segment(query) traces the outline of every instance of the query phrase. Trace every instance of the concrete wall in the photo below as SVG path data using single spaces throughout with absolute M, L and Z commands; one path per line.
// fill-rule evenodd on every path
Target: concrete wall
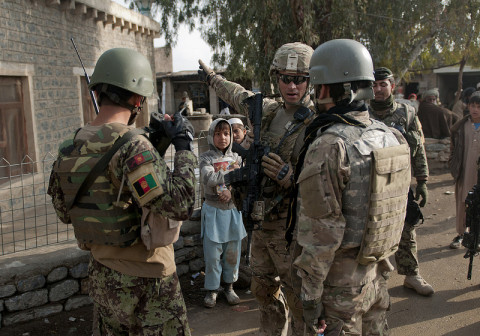
M 123 47 L 135 49 L 146 55 L 153 67 L 155 63 L 153 40 L 160 30 L 160 25 L 154 21 L 108 0 L 1 0 L 0 5 L 0 76 L 18 76 L 22 78 L 24 92 L 25 124 L 30 157 L 35 161 L 49 152 L 55 153 L 60 142 L 83 124 L 83 118 L 80 94 L 80 82 L 83 71 L 71 43 L 70 38 L 74 39 L 89 75 L 93 72 L 94 65 L 99 56 L 106 50 L 115 47 Z M 148 110 L 157 107 L 157 100 L 150 99 L 147 111 L 139 123 L 147 124 Z

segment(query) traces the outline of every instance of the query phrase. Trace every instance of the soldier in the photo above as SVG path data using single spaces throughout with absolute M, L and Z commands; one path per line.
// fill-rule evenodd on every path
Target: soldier
M 424 146 L 424 138 L 421 125 L 414 108 L 410 105 L 396 102 L 393 97 L 392 93 L 395 87 L 393 75 L 390 69 L 382 67 L 375 70 L 375 81 L 373 86 L 375 98 L 370 101 L 369 108 L 370 117 L 380 121 L 388 126 L 393 127 L 400 131 L 407 141 L 410 147 L 411 161 L 414 176 L 417 182 L 415 200 L 421 199 L 419 206 L 424 207 L 427 201 L 427 182 L 429 173 L 426 154 Z M 434 289 L 422 277 L 419 273 L 419 264 L 417 252 L 417 247 L 415 227 L 419 221 L 419 217 L 415 220 L 406 220 L 404 225 L 401 239 L 398 251 L 395 253 L 395 257 L 398 273 L 406 276 L 404 282 L 405 287 L 413 289 L 420 295 L 429 296 L 434 293 Z M 407 212 L 414 211 L 415 207 L 408 207 Z M 410 218 L 409 213 L 406 218 Z
M 261 315 L 260 324 L 260 335 L 287 335 L 289 309 L 292 313 L 292 335 L 303 335 L 304 328 L 300 299 L 293 293 L 292 276 L 290 272 L 291 256 L 286 249 L 285 234 L 285 222 L 291 189 L 293 173 L 302 144 L 306 126 L 313 118 L 313 104 L 310 98 L 310 87 L 308 67 L 313 49 L 309 46 L 299 42 L 284 44 L 276 51 L 269 73 L 278 86 L 283 101 L 264 98 L 261 136 L 263 144 L 270 147 L 271 151 L 268 156 L 264 156 L 262 164 L 266 176 L 261 193 L 266 207 L 265 220 L 262 224 L 262 230 L 254 231 L 253 236 L 251 258 L 252 280 L 251 289 L 258 302 Z M 234 83 L 226 80 L 207 67 L 201 69 L 200 74 L 205 76 L 208 84 L 214 89 L 219 97 L 230 105 L 238 112 L 248 116 L 248 107 L 244 100 L 255 94 Z
M 406 206 L 405 198 L 410 180 L 409 150 L 406 142 L 398 131 L 370 118 L 364 100 L 373 98 L 372 84 L 374 80 L 372 59 L 366 48 L 356 41 L 345 39 L 324 42 L 313 53 L 310 65 L 310 76 L 315 89 L 315 99 L 319 115 L 307 129 L 305 143 L 297 167 L 296 176 L 298 195 L 296 209 L 297 242 L 302 248 L 301 254 L 293 261 L 302 280 L 301 291 L 304 320 L 309 334 L 324 333 L 334 335 L 387 335 L 386 311 L 389 306 L 388 288 L 382 272 L 389 255 L 393 253 L 400 238 Z
M 96 334 L 109 335 L 173 335 L 190 335 L 185 306 L 177 275 L 172 244 L 148 250 L 141 240 L 142 214 L 150 212 L 155 220 L 172 224 L 177 220 L 187 219 L 193 208 L 195 197 L 195 178 L 194 171 L 197 161 L 191 150 L 191 138 L 184 121 L 178 113 L 173 121 L 167 117 L 163 124 L 176 150 L 174 172 L 170 171 L 163 159 L 141 131 L 130 126 L 141 109 L 146 97 L 150 96 L 154 90 L 152 71 L 148 60 L 137 51 L 121 48 L 114 48 L 103 53 L 96 64 L 89 88 L 95 91 L 100 107 L 98 115 L 93 122 L 79 129 L 68 139 L 61 144 L 58 157 L 53 166 L 48 191 L 58 215 L 64 223 L 72 223 L 80 247 L 92 251 L 89 267 L 90 295 L 93 300 L 96 318 L 93 327 Z M 81 184 L 88 180 L 93 175 L 92 183 Z M 105 168 L 98 168 L 102 160 Z

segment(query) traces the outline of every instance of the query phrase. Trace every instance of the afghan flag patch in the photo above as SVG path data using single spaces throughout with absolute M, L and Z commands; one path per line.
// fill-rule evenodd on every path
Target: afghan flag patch
M 151 191 L 158 187 L 158 183 L 157 182 L 152 174 L 148 174 L 140 178 L 133 183 L 133 186 L 139 197 L 140 198 L 141 198 Z
M 126 163 L 129 170 L 129 171 L 133 171 L 134 170 L 139 166 L 147 162 L 155 160 L 154 159 L 153 154 L 148 150 L 144 151 L 144 152 L 137 154 L 131 158 L 127 159 Z

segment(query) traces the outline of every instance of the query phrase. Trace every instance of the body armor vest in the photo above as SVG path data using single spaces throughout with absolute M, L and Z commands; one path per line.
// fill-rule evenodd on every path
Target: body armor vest
M 379 250 L 375 251 L 375 255 L 382 257 L 374 257 L 372 261 L 378 261 L 384 258 L 386 254 L 391 254 L 391 245 L 385 243 L 384 238 L 388 237 L 393 245 L 398 246 L 405 216 L 408 187 L 410 182 L 409 157 L 408 145 L 399 146 L 399 142 L 393 133 L 383 123 L 373 120 L 371 125 L 366 128 L 351 127 L 340 124 L 336 124 L 326 130 L 323 134 L 333 133 L 344 141 L 351 169 L 350 178 L 342 194 L 342 212 L 346 221 L 346 226 L 341 248 L 348 249 L 357 248 L 365 244 L 379 246 Z M 407 156 L 402 156 L 401 170 L 407 173 L 409 177 L 395 183 L 400 183 L 400 188 L 397 188 L 398 184 L 393 185 L 396 195 L 389 194 L 388 192 L 375 194 L 372 199 L 372 175 L 379 174 L 375 169 L 372 174 L 372 164 L 371 153 L 378 149 L 395 146 L 395 148 L 401 147 Z M 373 228 L 369 228 L 370 222 L 388 218 L 387 222 Z M 399 169 L 396 162 L 389 164 L 393 171 Z M 394 201 L 390 200 L 392 196 L 396 197 Z M 378 179 L 374 176 L 375 183 Z
M 405 104 L 395 102 L 393 109 L 394 109 L 392 113 L 385 116 L 381 121 L 386 125 L 390 127 L 396 128 L 398 130 L 404 135 L 406 134 L 411 126 L 411 123 L 415 120 L 416 113 L 414 108 Z M 379 119 L 378 115 L 373 114 L 370 108 L 370 116 L 377 120 Z
M 312 120 L 313 111 L 305 120 L 293 120 L 287 124 L 284 135 L 275 134 L 269 130 L 270 125 L 279 110 L 284 105 L 280 105 L 262 119 L 261 138 L 262 145 L 279 155 L 285 163 L 290 162 L 295 169 L 299 153 L 294 152 L 298 137 L 305 132 L 302 132 Z M 286 218 L 288 210 L 289 201 L 286 197 L 291 191 L 283 188 L 266 176 L 262 182 L 262 197 L 265 203 L 265 217 L 267 221 L 275 220 L 281 218 Z
M 76 238 L 80 243 L 86 243 L 122 247 L 130 246 L 140 241 L 140 216 L 138 207 L 132 202 L 130 193 L 126 190 L 121 192 L 119 202 L 117 200 L 119 190 L 115 187 L 107 176 L 107 170 L 99 174 L 86 193 L 77 197 L 77 201 L 72 207 L 69 213 L 73 225 Z M 80 186 L 95 165 L 112 146 L 118 138 L 129 130 L 127 126 L 116 124 L 110 124 L 103 127 L 90 139 L 86 142 L 75 140 L 69 144 L 64 143 L 60 149 L 60 155 L 53 168 L 60 178 L 60 184 L 64 193 L 66 205 L 72 202 Z

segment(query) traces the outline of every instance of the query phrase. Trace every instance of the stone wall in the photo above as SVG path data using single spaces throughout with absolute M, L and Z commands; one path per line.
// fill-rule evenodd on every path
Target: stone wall
M 425 147 L 429 168 L 430 173 L 441 172 L 448 171 L 448 160 L 450 153 L 450 138 L 441 139 L 425 138 Z
M 89 252 L 78 249 L 75 242 L 53 245 L 43 248 L 25 251 L 0 257 L 0 326 L 8 326 L 38 318 L 44 317 L 64 311 L 68 311 L 93 303 L 88 294 L 89 283 L 88 276 L 88 268 Z M 175 252 L 175 261 L 177 265 L 177 272 L 179 276 L 198 272 L 204 268 L 202 241 L 200 235 L 200 222 L 190 220 L 183 223 L 178 241 L 174 244 Z

